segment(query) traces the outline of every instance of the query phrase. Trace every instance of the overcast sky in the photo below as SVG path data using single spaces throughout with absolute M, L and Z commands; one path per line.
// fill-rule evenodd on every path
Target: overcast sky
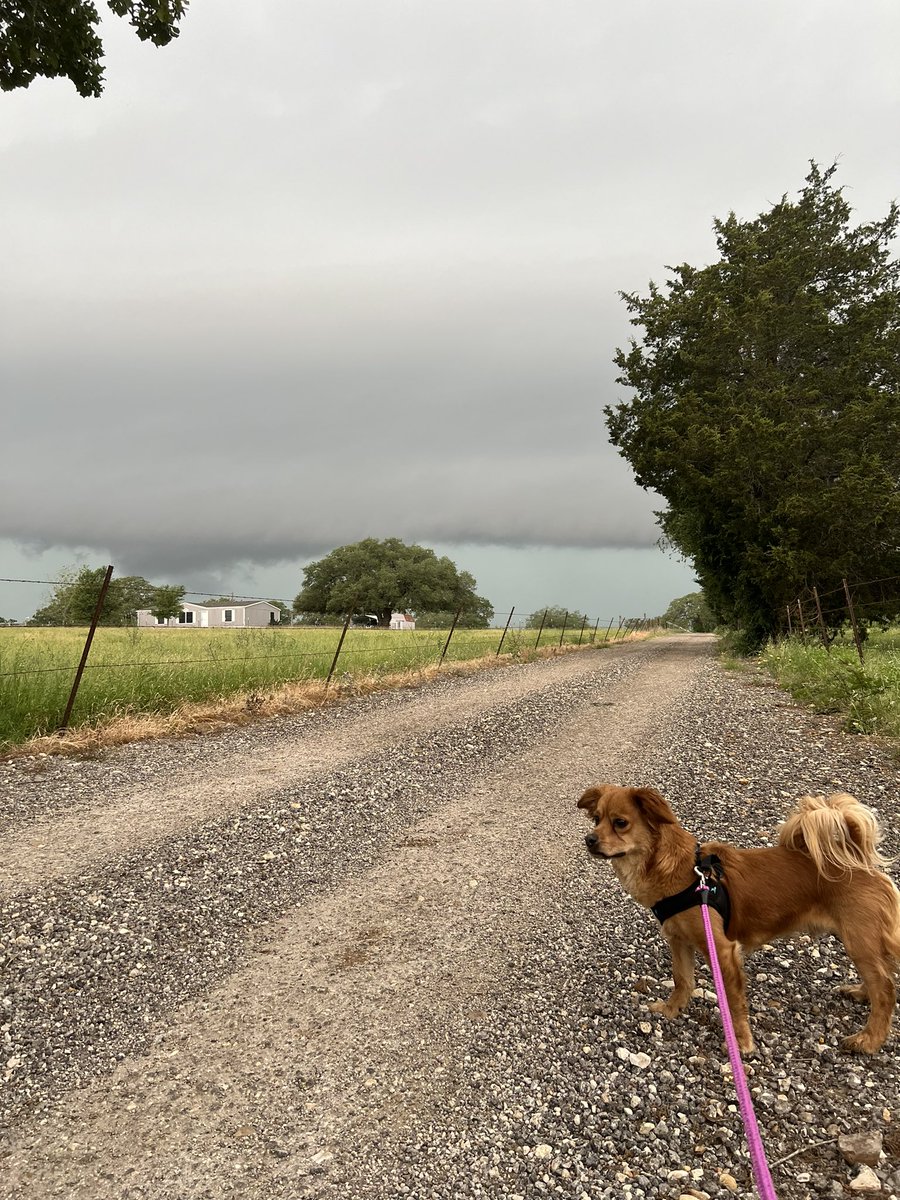
M 732 209 L 748 219 L 802 186 L 809 159 L 834 161 L 859 220 L 880 216 L 898 194 L 900 4 L 893 0 L 759 2 L 594 0 L 193 0 L 178 40 L 162 50 L 140 42 L 116 17 L 105 21 L 106 89 L 102 100 L 82 100 L 67 80 L 37 80 L 27 91 L 0 94 L 2 473 L 0 480 L 0 575 L 42 579 L 79 560 L 197 589 L 293 598 L 305 563 L 342 543 L 393 535 L 447 552 L 499 609 L 557 603 L 594 614 L 661 612 L 671 598 L 696 589 L 690 567 L 657 549 L 656 498 L 641 491 L 605 435 L 602 406 L 623 397 L 610 358 L 630 333 L 618 290 L 642 290 L 672 262 L 706 263 L 716 256 L 710 222 Z M 0 583 L 0 615 L 27 617 L 44 598 L 45 588 Z

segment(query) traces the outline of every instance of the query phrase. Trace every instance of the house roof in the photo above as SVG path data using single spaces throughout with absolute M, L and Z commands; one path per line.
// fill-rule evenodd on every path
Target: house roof
M 274 608 L 279 607 L 268 601 L 250 601 L 234 600 L 226 603 L 206 604 L 200 604 L 196 606 L 211 609 L 228 609 L 238 607 L 246 608 L 254 606 L 258 604 L 266 604 Z

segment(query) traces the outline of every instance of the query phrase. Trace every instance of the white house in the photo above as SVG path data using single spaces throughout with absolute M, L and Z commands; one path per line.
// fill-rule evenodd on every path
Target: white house
M 157 619 L 151 611 L 146 609 L 137 611 L 137 626 L 142 627 L 204 628 L 259 628 L 280 624 L 281 611 L 277 606 L 265 601 L 237 601 L 207 605 L 183 601 L 180 614 L 176 617 Z
M 405 630 L 413 630 L 416 628 L 415 619 L 409 615 L 398 612 L 392 612 L 390 624 L 390 629 Z

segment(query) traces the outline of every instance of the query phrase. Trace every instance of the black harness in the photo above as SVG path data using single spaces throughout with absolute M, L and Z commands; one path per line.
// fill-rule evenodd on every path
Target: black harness
M 704 890 L 696 880 L 678 893 L 665 898 L 651 906 L 651 910 L 661 923 L 673 916 L 692 907 L 706 904 L 719 912 L 725 932 L 727 933 L 731 912 L 730 897 L 722 880 L 723 866 L 718 856 L 713 854 L 701 856 L 698 844 L 695 854 L 695 870 L 702 873 L 708 886 Z

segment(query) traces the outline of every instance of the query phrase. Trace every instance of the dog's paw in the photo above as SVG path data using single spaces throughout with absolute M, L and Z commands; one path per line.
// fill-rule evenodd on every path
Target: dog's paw
M 682 1010 L 683 1006 L 670 1003 L 672 1002 L 658 1000 L 650 1003 L 648 1006 L 650 1012 L 662 1015 L 669 1020 L 674 1020 Z
M 853 1053 L 873 1055 L 881 1048 L 884 1040 L 870 1034 L 864 1030 L 859 1033 L 843 1038 L 840 1049 L 845 1053 Z
M 856 1002 L 863 1003 L 867 1002 L 868 998 L 868 993 L 864 984 L 849 984 L 842 985 L 837 989 L 839 993 L 847 996 Z

